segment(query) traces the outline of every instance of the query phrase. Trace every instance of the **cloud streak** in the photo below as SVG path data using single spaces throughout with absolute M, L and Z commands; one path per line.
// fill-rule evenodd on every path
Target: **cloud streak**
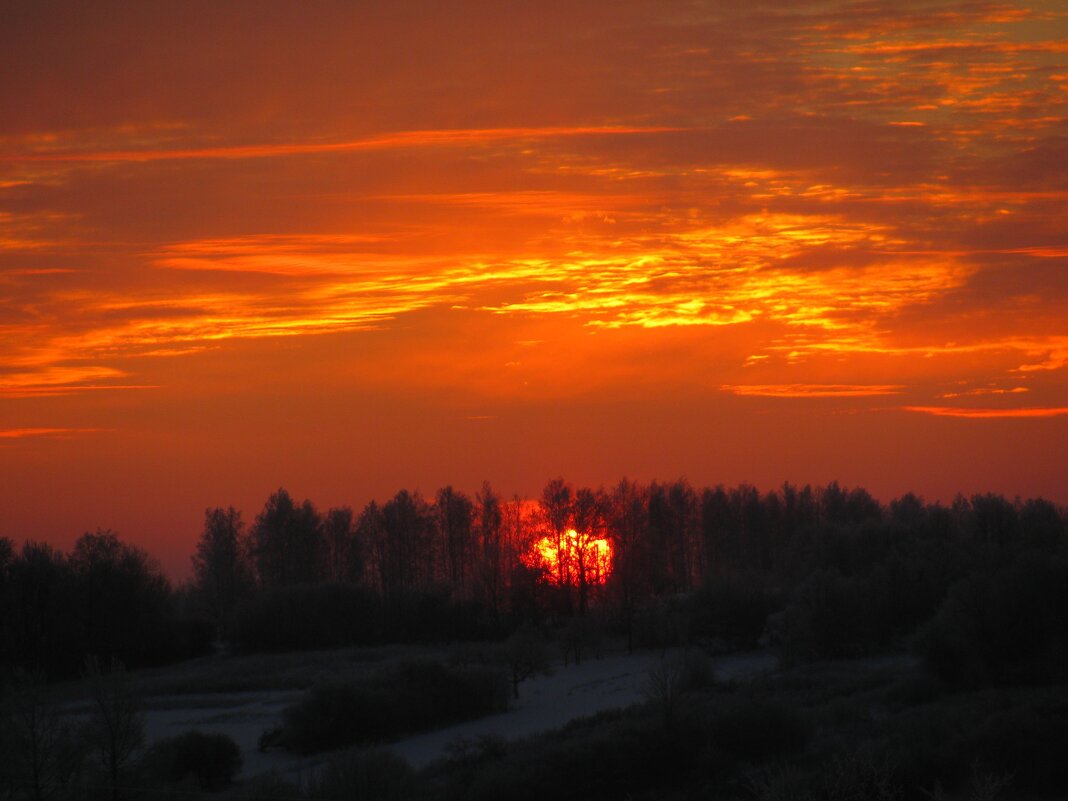
M 898 394 L 905 388 L 900 385 L 845 385 L 823 384 L 786 384 L 784 385 L 724 385 L 721 389 L 732 394 L 743 396 L 789 398 L 851 398 L 881 396 Z
M 18 428 L 0 429 L 0 440 L 5 439 L 57 438 L 68 438 L 98 432 L 102 429 L 88 428 L 71 428 L 39 427 L 37 428 Z
M 329 154 L 339 154 L 438 147 L 474 146 L 507 142 L 584 137 L 671 133 L 682 129 L 665 126 L 575 126 L 571 127 L 524 127 L 403 131 L 336 142 L 304 142 L 272 143 L 189 148 L 102 150 L 85 152 L 43 151 L 0 153 L 0 162 L 55 163 L 113 163 L 188 160 L 239 160 Z
M 948 417 L 968 419 L 1034 419 L 1058 417 L 1068 415 L 1068 406 L 1056 407 L 1027 407 L 1011 409 L 995 408 L 938 407 L 918 406 L 907 406 L 902 408 L 906 411 L 942 417 Z
M 341 3 L 297 18 L 281 5 L 247 17 L 229 5 L 179 19 L 161 6 L 118 24 L 84 11 L 75 36 L 28 8 L 1 48 L 0 127 L 0 401 L 27 420 L 166 420 L 225 396 L 255 407 L 251 384 L 329 407 L 334 389 L 362 399 L 374 390 L 436 403 L 456 402 L 449 419 L 493 419 L 495 431 L 514 418 L 493 405 L 499 399 L 643 398 L 645 418 L 668 417 L 679 396 L 748 413 L 795 413 L 807 424 L 844 407 L 856 413 L 858 437 L 885 438 L 887 425 L 953 427 L 950 419 L 1025 419 L 1053 427 L 1068 405 L 1063 377 L 1068 366 L 1068 168 L 1068 19 L 1049 3 L 706 3 L 682 6 L 595 2 L 567 9 L 505 2 L 465 13 L 432 5 L 375 9 Z M 834 466 L 842 449 L 822 444 L 816 462 Z M 304 421 L 293 442 L 306 444 L 319 435 Z M 137 52 L 102 46 L 113 41 L 139 42 Z M 618 436 L 580 454 L 613 451 Z M 215 419 L 219 439 L 238 435 Z M 49 434 L 5 436 L 13 444 Z M 255 450 L 251 436 L 234 450 Z

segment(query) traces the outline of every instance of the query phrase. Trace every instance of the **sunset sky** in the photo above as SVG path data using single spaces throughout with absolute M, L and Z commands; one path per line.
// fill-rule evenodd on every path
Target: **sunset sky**
M 885 501 L 910 489 L 930 500 L 987 491 L 1068 501 L 1068 18 L 1064 2 L 510 2 L 0 2 L 0 535 L 70 544 L 82 531 L 105 527 L 157 554 L 171 575 L 183 574 L 207 506 L 235 504 L 250 521 L 278 486 L 324 507 L 386 498 L 403 486 L 430 495 L 447 482 L 470 493 L 487 478 L 502 494 L 532 496 L 555 475 L 586 486 L 684 477 L 696 485 L 750 482 L 765 490 L 790 482 L 860 484 Z

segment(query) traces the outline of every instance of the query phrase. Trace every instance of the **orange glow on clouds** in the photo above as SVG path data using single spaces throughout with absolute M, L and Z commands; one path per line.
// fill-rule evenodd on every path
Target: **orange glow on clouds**
M 908 406 L 904 410 L 939 416 L 973 419 L 1037 418 L 1047 418 L 1068 415 L 1068 407 L 1036 408 L 1027 407 L 998 409 L 988 408 L 934 407 L 916 407 Z
M 1054 453 L 1068 445 L 1068 146 L 1068 17 L 1054 0 L 952 6 L 914 2 L 659 5 L 650 3 L 334 4 L 307 9 L 241 1 L 183 10 L 149 1 L 134 14 L 101 14 L 78 3 L 18 6 L 0 30 L 0 431 L 11 432 L 0 451 L 11 534 L 57 538 L 102 525 L 185 546 L 207 503 L 253 506 L 281 483 L 310 498 L 353 505 L 403 486 L 476 488 L 487 478 L 527 497 L 568 464 L 585 485 L 685 474 L 694 484 L 846 481 L 884 495 L 912 490 L 937 498 L 972 489 L 1068 498 Z
M 95 433 L 96 429 L 45 428 L 22 428 L 20 429 L 0 429 L 0 439 L 16 439 L 40 437 L 65 437 L 74 436 L 87 433 Z
M 724 386 L 724 389 L 738 395 L 792 398 L 848 397 L 862 397 L 897 394 L 904 388 L 899 385 L 811 385 L 790 384 L 786 385 L 750 385 Z
M 119 150 L 90 152 L 72 152 L 45 150 L 0 155 L 0 160 L 16 162 L 142 162 L 162 160 L 263 158 L 443 146 L 483 144 L 514 140 L 528 140 L 580 136 L 605 136 L 642 133 L 660 133 L 674 129 L 664 127 L 581 126 L 577 127 L 542 127 L 404 131 L 342 142 L 306 142 L 178 149 Z

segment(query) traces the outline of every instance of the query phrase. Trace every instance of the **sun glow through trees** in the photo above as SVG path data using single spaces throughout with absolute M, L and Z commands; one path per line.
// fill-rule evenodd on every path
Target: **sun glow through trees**
M 557 535 L 552 533 L 535 541 L 527 555 L 527 564 L 532 567 L 545 569 L 547 580 L 555 586 L 599 586 L 606 582 L 612 571 L 613 549 L 609 539 L 588 533 L 580 533 L 573 527 Z

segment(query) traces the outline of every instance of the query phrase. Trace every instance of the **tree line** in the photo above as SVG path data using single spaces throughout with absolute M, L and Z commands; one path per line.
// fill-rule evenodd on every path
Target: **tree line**
M 683 480 L 644 484 L 624 479 L 609 489 L 576 487 L 559 477 L 547 483 L 537 500 L 504 497 L 486 483 L 473 496 L 447 485 L 429 498 L 407 489 L 355 511 L 347 506 L 321 511 L 311 500 L 295 500 L 284 488 L 272 493 L 251 523 L 234 507 L 208 509 L 192 560 L 192 580 L 174 588 L 149 555 L 107 531 L 85 534 L 68 554 L 44 544 L 0 539 L 0 659 L 4 665 L 41 669 L 54 676 L 75 674 L 90 654 L 132 666 L 159 663 L 205 652 L 216 637 L 249 649 L 287 649 L 398 641 L 504 638 L 522 624 L 575 632 L 598 628 L 639 645 L 700 640 L 722 647 L 777 646 L 788 659 L 859 655 L 897 644 L 940 612 L 953 587 L 959 607 L 965 582 L 1007 569 L 1028 553 L 1043 553 L 1042 564 L 1059 566 L 1064 558 L 1068 513 L 1044 499 L 1010 500 L 992 493 L 957 497 L 951 504 L 929 503 L 910 493 L 883 505 L 862 487 L 786 485 L 765 493 L 748 484 L 697 488 Z M 611 572 L 596 577 L 582 567 L 584 543 L 602 539 L 611 544 Z M 538 560 L 534 544 L 545 540 L 556 545 L 556 559 Z M 998 579 L 975 591 L 999 592 L 1012 581 Z M 581 545 L 564 547 L 571 530 Z
M 46 543 L 27 541 L 18 549 L 10 539 L 0 537 L 0 667 L 29 669 L 55 679 L 81 674 L 90 656 L 131 666 L 163 664 L 208 651 L 214 634 L 208 621 L 186 610 L 182 592 L 175 589 L 163 574 L 158 564 L 143 550 L 122 541 L 113 531 L 99 531 L 82 535 L 67 554 Z

